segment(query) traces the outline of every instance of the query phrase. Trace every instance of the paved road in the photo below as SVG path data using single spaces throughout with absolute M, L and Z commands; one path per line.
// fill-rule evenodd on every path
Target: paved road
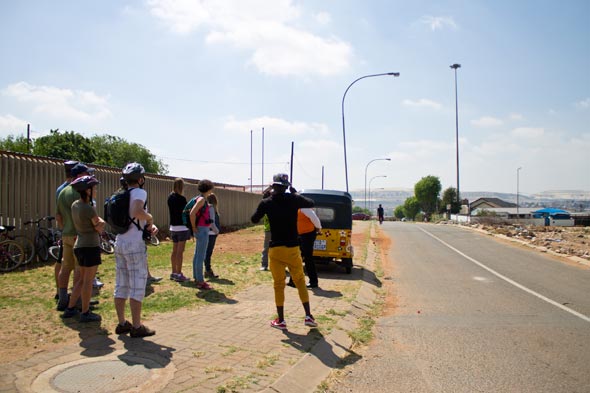
M 387 263 L 391 264 L 396 306 L 392 315 L 381 318 L 376 325 L 376 338 L 361 360 L 351 367 L 347 376 L 333 388 L 337 392 L 590 392 L 590 268 L 569 264 L 531 250 L 497 241 L 489 236 L 451 226 L 385 222 L 382 228 L 392 241 Z

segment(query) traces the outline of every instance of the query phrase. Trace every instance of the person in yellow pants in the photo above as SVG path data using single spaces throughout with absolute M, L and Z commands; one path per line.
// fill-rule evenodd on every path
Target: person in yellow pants
M 288 329 L 284 318 L 285 282 L 286 275 L 284 270 L 287 268 L 298 290 L 299 297 L 302 303 L 305 313 L 304 325 L 311 327 L 318 327 L 310 310 L 309 296 L 306 286 L 298 238 L 297 225 L 298 210 L 302 208 L 310 208 L 314 206 L 314 202 L 310 199 L 299 195 L 289 182 L 287 174 L 278 174 L 273 177 L 273 192 L 270 197 L 263 199 L 250 219 L 254 223 L 258 223 L 266 214 L 270 223 L 271 235 L 269 246 L 269 265 L 273 278 L 276 309 L 278 317 L 270 323 L 271 327 L 283 330 Z M 285 193 L 288 187 L 291 193 Z

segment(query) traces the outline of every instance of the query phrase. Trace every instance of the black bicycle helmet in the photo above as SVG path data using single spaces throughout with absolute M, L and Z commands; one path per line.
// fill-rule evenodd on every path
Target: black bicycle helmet
M 140 164 L 136 162 L 132 162 L 134 163 L 128 163 L 123 169 L 122 174 L 125 179 L 125 180 L 130 181 L 128 180 L 137 181 L 144 176 L 145 172 L 145 171 L 144 167 Z
M 86 190 L 91 188 L 95 185 L 99 184 L 100 183 L 94 176 L 86 175 L 87 176 L 82 176 L 76 179 L 70 183 L 74 190 L 78 191 L 78 192 Z

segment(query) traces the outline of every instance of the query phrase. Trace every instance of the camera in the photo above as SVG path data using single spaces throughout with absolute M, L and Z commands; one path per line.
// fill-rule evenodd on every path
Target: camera
M 142 237 L 144 241 L 150 241 L 152 236 L 151 233 L 148 229 L 148 225 L 146 224 L 143 229 Z

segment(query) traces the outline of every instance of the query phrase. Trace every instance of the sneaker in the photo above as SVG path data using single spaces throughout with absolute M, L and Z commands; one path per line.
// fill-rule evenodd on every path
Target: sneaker
M 305 323 L 304 321 L 305 326 L 313 327 L 317 327 L 318 325 L 315 320 L 312 316 L 309 315 L 305 317 Z
M 71 318 L 75 316 L 79 313 L 78 309 L 74 307 L 75 308 L 66 308 L 61 316 L 61 318 Z
M 212 270 L 209 270 L 205 272 L 205 277 L 208 278 L 218 278 L 219 276 L 215 274 Z
M 136 328 L 132 327 L 130 331 L 130 336 L 135 338 L 146 337 L 151 336 L 156 334 L 155 330 L 150 329 L 144 325 L 142 325 L 138 328 Z
M 147 282 L 150 283 L 156 283 L 161 281 L 162 279 L 162 277 L 157 277 L 151 276 L 147 278 Z
M 57 292 L 54 297 L 54 300 L 58 301 L 59 299 L 59 295 Z
M 69 293 L 64 302 L 58 301 L 56 309 L 58 311 L 65 311 L 68 306 L 70 297 Z
M 176 281 L 179 282 L 183 282 L 190 281 L 190 279 L 182 274 L 183 273 L 178 273 L 177 276 Z
M 104 285 L 105 284 L 100 281 L 95 277 L 93 281 L 93 287 L 96 288 L 102 288 Z
M 197 282 L 196 287 L 199 289 L 205 290 L 209 290 L 213 289 L 207 282 L 203 281 L 204 282 Z
M 268 268 L 266 267 L 262 267 L 258 270 L 263 271 L 268 271 Z
M 177 279 L 179 275 L 180 274 L 175 273 L 171 273 L 170 276 L 170 280 L 177 281 L 178 281 Z
M 318 288 L 318 284 L 308 284 L 306 287 L 309 289 L 313 289 Z
M 289 280 L 286 285 L 293 288 L 296 288 L 296 286 L 292 280 Z
M 80 314 L 80 320 L 78 320 L 82 323 L 91 322 L 100 322 L 102 318 L 101 317 L 101 316 L 90 311 L 88 311 L 88 312 Z
M 282 330 L 286 330 L 287 328 L 286 322 L 284 320 L 280 322 L 278 318 L 270 322 L 270 326 L 277 329 Z
M 128 321 L 124 321 L 126 322 L 122 325 L 121 324 L 117 324 L 115 331 L 115 333 L 119 335 L 124 334 L 131 332 L 132 328 L 132 324 Z

